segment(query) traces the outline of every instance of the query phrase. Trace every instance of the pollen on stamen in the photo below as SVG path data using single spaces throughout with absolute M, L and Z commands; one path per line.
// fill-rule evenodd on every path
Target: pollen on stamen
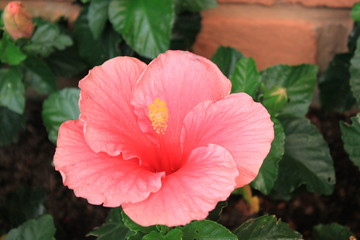
M 148 115 L 153 127 L 154 131 L 158 134 L 165 134 L 168 124 L 168 115 L 169 117 L 168 109 L 166 105 L 166 102 L 158 98 L 156 98 L 153 103 L 149 105 L 149 115 Z

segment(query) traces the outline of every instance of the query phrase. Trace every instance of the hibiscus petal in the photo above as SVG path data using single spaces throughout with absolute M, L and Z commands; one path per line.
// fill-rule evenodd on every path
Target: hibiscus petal
M 224 200 L 229 196 L 234 189 L 235 185 L 235 179 L 238 174 L 236 166 L 230 153 L 225 149 L 217 145 L 210 144 L 208 147 L 201 147 L 193 150 L 184 166 L 176 172 L 167 176 L 163 180 L 163 186 L 158 192 L 150 194 L 149 198 L 137 203 L 130 203 L 123 205 L 123 210 L 132 220 L 141 225 L 146 226 L 157 224 L 161 224 L 169 226 L 183 225 L 188 223 L 193 220 L 200 220 L 205 218 L 211 210 L 215 208 L 217 202 Z
M 146 68 L 146 64 L 134 58 L 126 57 L 119 57 L 106 61 L 103 65 L 93 68 L 85 78 L 79 82 L 79 86 L 81 89 L 79 105 L 80 105 L 81 119 L 86 123 L 84 132 L 86 141 L 93 151 L 98 152 L 105 152 L 113 156 L 119 155 L 121 152 L 125 159 L 136 157 L 142 158 L 151 157 L 153 147 L 140 130 L 134 113 L 130 104 L 130 97 L 136 81 L 142 72 Z
M 83 134 L 83 123 L 78 120 L 73 121 L 68 121 L 62 124 L 60 128 L 56 151 L 54 159 L 54 163 L 56 170 L 60 171 L 65 185 L 74 190 L 76 196 L 86 198 L 92 204 L 104 204 L 104 206 L 115 207 L 127 202 L 136 202 L 141 201 L 148 197 L 150 193 L 158 191 L 161 187 L 161 179 L 165 173 L 154 173 L 140 166 L 137 160 L 133 159 L 124 161 L 121 156 L 112 157 L 104 153 L 96 153 L 91 150 L 86 143 Z
M 260 103 L 254 102 L 252 98 L 243 92 L 238 94 L 233 94 L 217 102 L 207 101 L 198 105 L 191 111 L 187 115 L 184 121 L 184 126 L 181 138 L 185 156 L 190 154 L 191 150 L 200 146 L 205 146 L 211 143 L 220 145 L 228 150 L 232 155 L 239 171 L 239 175 L 237 179 L 237 187 L 240 187 L 250 182 L 255 178 L 264 159 L 269 152 L 274 135 L 273 124 L 267 111 Z
M 154 142 L 162 146 L 158 147 L 166 150 L 167 154 L 172 156 L 165 156 L 161 153 L 163 159 L 169 158 L 180 155 L 179 143 L 183 120 L 188 111 L 192 109 L 197 104 L 205 100 L 218 100 L 228 95 L 231 89 L 231 82 L 225 77 L 214 63 L 207 59 L 185 51 L 169 51 L 160 55 L 150 63 L 139 79 L 135 86 L 131 102 L 135 109 L 135 112 L 138 117 L 139 126 L 146 135 Z M 157 134 L 152 127 L 152 123 L 149 118 L 149 106 L 153 104 L 157 98 L 163 103 L 166 103 L 166 108 L 163 108 L 165 116 L 159 119 L 165 119 L 166 130 L 164 134 Z M 179 163 L 173 162 L 173 168 L 178 168 Z

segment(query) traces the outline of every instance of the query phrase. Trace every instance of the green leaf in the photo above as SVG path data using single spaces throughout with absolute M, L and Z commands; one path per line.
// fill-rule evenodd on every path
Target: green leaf
M 260 169 L 259 173 L 255 179 L 251 184 L 252 187 L 262 192 L 263 194 L 268 195 L 271 191 L 274 185 L 278 175 L 278 171 L 279 163 L 282 158 L 284 154 L 285 135 L 283 127 L 279 121 L 275 118 L 271 118 L 274 123 L 274 127 L 275 137 L 271 145 L 271 149 L 269 153 L 265 159 Z
M 54 74 L 49 67 L 47 63 L 43 60 L 39 58 L 33 57 L 28 57 L 24 63 L 25 68 L 25 82 L 34 89 L 41 94 L 49 94 L 54 92 L 57 90 L 56 81 Z
M 351 11 L 351 17 L 354 19 L 352 20 L 359 21 L 360 21 L 360 2 L 358 2 L 354 4 Z
M 319 84 L 320 92 L 320 100 L 322 108 L 328 112 L 334 111 L 343 112 L 351 108 L 355 104 L 355 100 L 351 92 L 349 83 L 350 75 L 349 69 L 350 61 L 352 57 L 352 53 L 336 54 L 334 58 L 330 63 L 329 66 L 325 73 L 321 76 Z
M 350 74 L 350 84 L 352 93 L 356 100 L 358 105 L 360 106 L 360 38 L 358 38 L 357 43 L 357 47 L 354 54 L 353 58 L 351 59 Z
M 218 203 L 215 208 L 215 209 L 212 210 L 207 217 L 208 220 L 216 221 L 220 218 L 220 214 L 222 213 L 223 208 L 224 208 L 229 204 L 225 201 L 220 201 L 222 202 L 218 202 Z
M 134 0 L 130 1 L 126 0 L 111 0 L 109 7 L 109 18 L 115 30 L 119 32 L 130 46 L 141 55 L 150 58 L 155 58 L 159 54 L 169 49 L 170 45 L 170 38 L 175 16 L 174 9 L 174 5 L 172 0 L 154 0 L 150 1 L 146 0 Z
M 241 58 L 236 64 L 234 71 L 230 76 L 230 79 L 232 83 L 232 91 L 233 93 L 244 92 L 248 94 L 254 98 L 257 92 L 259 85 L 261 81 L 260 75 L 257 69 L 255 61 L 251 58 Z
M 122 211 L 121 213 L 123 224 L 131 230 L 135 232 L 150 233 L 151 231 L 155 231 L 157 230 L 156 226 L 142 227 L 144 226 L 139 225 L 133 221 Z
M 248 220 L 239 227 L 234 232 L 239 239 L 254 240 L 298 240 L 302 239 L 301 234 L 297 232 L 290 228 L 287 224 L 277 220 L 275 216 L 263 215 L 263 216 L 253 219 Z
M 217 1 L 215 0 L 182 0 L 178 2 L 181 4 L 181 7 L 190 11 L 197 12 L 206 9 L 213 8 L 217 7 Z
M 240 52 L 233 48 L 229 47 L 220 46 L 212 57 L 211 60 L 217 65 L 224 75 L 228 77 L 232 74 L 239 59 L 241 59 L 243 56 Z
M 286 89 L 282 87 L 276 86 L 268 90 L 265 89 L 262 98 L 262 102 L 261 102 L 272 116 L 277 116 L 281 110 L 285 107 L 288 102 L 288 97 Z
M 95 40 L 89 27 L 87 16 L 88 9 L 89 8 L 85 7 L 80 14 L 75 23 L 75 27 L 73 32 L 75 40 L 79 50 L 79 54 L 82 59 L 91 67 L 95 66 L 100 65 L 107 60 L 121 54 L 119 47 L 119 43 L 121 42 L 121 38 L 119 34 L 114 31 L 111 27 L 107 25 L 104 30 L 99 39 Z
M 83 61 L 78 54 L 78 49 L 74 47 L 69 47 L 62 51 L 56 51 L 45 60 L 48 63 L 50 68 L 55 75 L 60 77 L 69 78 L 74 76 L 78 74 L 87 69 L 86 65 Z
M 180 229 L 176 228 L 170 231 L 165 235 L 160 234 L 162 233 L 156 232 L 152 232 L 146 235 L 141 239 L 144 240 L 182 240 L 183 233 Z
M 33 219 L 28 221 L 21 225 L 17 228 L 10 231 L 5 239 L 6 240 L 55 240 L 54 235 L 56 231 L 54 224 L 53 219 L 50 215 L 43 215 L 43 216 L 37 219 Z
M 25 123 L 25 120 L 23 116 L 8 109 L 8 108 L 0 106 L 0 146 L 4 146 L 18 141 L 19 133 L 24 127 Z
M 17 65 L 19 64 L 26 59 L 26 55 L 22 52 L 18 46 L 16 46 L 12 39 L 6 34 L 3 34 L 2 40 L 1 38 L 0 41 L 0 61 L 6 63 L 10 65 Z
M 8 193 L 4 202 L 5 206 L 6 215 L 7 221 L 9 221 L 12 225 L 16 226 L 30 219 L 38 217 L 45 213 L 45 208 L 44 203 L 46 199 L 46 194 L 44 189 L 38 188 L 23 187 L 15 191 Z
M 345 151 L 349 154 L 350 159 L 354 164 L 356 166 L 360 169 L 360 113 L 358 113 L 355 117 L 351 118 L 352 122 L 352 126 L 344 122 L 340 122 L 340 127 L 342 135 L 342 139 L 344 143 L 344 147 Z
M 75 88 L 67 88 L 52 94 L 43 102 L 42 117 L 43 121 L 48 133 L 49 138 L 55 145 L 57 140 L 58 130 L 60 126 L 64 121 L 77 119 L 79 115 L 78 98 L 79 100 L 79 89 Z
M 24 112 L 25 104 L 25 100 L 24 96 L 25 88 L 22 81 L 22 75 L 21 71 L 17 68 L 0 69 L 0 105 L 8 108 L 16 113 L 21 114 Z
M 98 39 L 102 32 L 103 32 L 106 22 L 108 18 L 108 9 L 110 0 L 92 0 L 90 4 L 87 16 L 89 24 L 90 29 L 93 35 L 94 39 Z
M 273 66 L 268 68 L 262 72 L 262 80 L 266 88 L 270 89 L 274 87 L 281 87 L 285 88 L 289 99 L 289 101 L 280 113 L 280 115 L 303 117 L 308 112 L 308 108 L 311 102 L 315 88 L 316 84 L 318 67 L 315 65 L 304 65 L 306 64 L 297 66 L 279 65 Z
M 345 227 L 335 223 L 325 225 L 321 224 L 317 225 L 314 227 L 313 236 L 313 240 L 351 240 L 352 233 L 348 227 Z
M 127 239 L 127 235 L 131 232 L 130 231 L 124 224 L 122 220 L 121 213 L 122 212 L 121 208 L 113 208 L 109 213 L 109 214 L 106 221 L 103 225 L 89 233 L 88 236 L 93 236 L 97 237 L 97 240 L 123 240 Z
M 285 153 L 283 159 L 280 161 L 278 177 L 274 187 L 275 191 L 286 194 L 293 192 L 299 187 L 304 184 L 308 191 L 328 195 L 332 193 L 333 191 L 335 180 L 335 175 L 332 158 L 331 158 L 328 146 L 315 126 L 310 123 L 308 119 L 284 118 L 281 122 L 285 130 Z
M 59 26 L 54 23 L 43 21 L 38 21 L 38 25 L 29 43 L 24 46 L 24 50 L 30 54 L 42 57 L 47 57 L 56 50 L 63 50 L 67 47 L 72 45 L 73 43 L 72 39 L 68 35 L 61 33 Z
M 192 239 L 201 240 L 206 240 L 210 239 L 215 240 L 237 240 L 237 237 L 226 228 L 223 226 L 215 222 L 208 220 L 203 220 L 201 221 L 194 221 L 189 224 L 188 224 L 182 228 L 183 234 L 183 240 L 194 240 Z

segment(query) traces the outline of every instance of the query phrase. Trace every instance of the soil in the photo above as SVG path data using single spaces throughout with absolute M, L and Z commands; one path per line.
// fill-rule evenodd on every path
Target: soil
M 19 142 L 9 146 L 0 148 L 0 203 L 4 201 L 6 195 L 24 186 L 45 189 L 47 197 L 44 204 L 46 211 L 54 217 L 57 230 L 56 236 L 58 240 L 63 239 L 94 239 L 85 235 L 94 228 L 102 224 L 105 220 L 109 209 L 99 206 L 89 205 L 86 200 L 75 197 L 72 191 L 63 186 L 60 174 L 53 169 L 52 162 L 55 147 L 47 138 L 46 131 L 41 120 L 41 101 L 27 101 L 26 112 L 28 118 L 25 130 L 21 134 Z M 340 137 L 338 122 L 345 117 L 341 115 L 326 116 L 319 111 L 312 110 L 309 115 L 312 122 L 318 126 L 329 144 L 335 165 L 337 181 L 334 192 L 331 196 L 320 196 L 310 193 L 301 194 L 288 202 L 272 200 L 258 192 L 253 193 L 260 197 L 260 213 L 249 215 L 248 207 L 240 196 L 230 196 L 229 205 L 224 210 L 220 222 L 232 229 L 238 226 L 248 218 L 266 213 L 275 215 L 289 224 L 303 235 L 305 239 L 310 239 L 313 226 L 321 223 L 325 224 L 335 222 L 349 227 L 356 236 L 360 237 L 360 192 L 359 188 L 360 178 L 359 170 L 349 160 L 343 149 Z M 0 236 L 5 233 L 13 227 L 11 221 L 2 215 L 0 219 Z

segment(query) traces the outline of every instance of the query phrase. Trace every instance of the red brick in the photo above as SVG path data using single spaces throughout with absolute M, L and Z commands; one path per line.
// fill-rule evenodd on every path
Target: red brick
M 218 3 L 247 3 L 256 4 L 271 5 L 275 3 L 277 1 L 275 0 L 218 0 Z
M 319 64 L 323 70 L 335 52 L 342 52 L 346 51 L 347 36 L 352 27 L 352 21 L 349 17 L 349 10 L 315 8 L 317 9 L 306 8 L 296 5 L 288 5 L 280 4 L 269 7 L 257 5 L 233 4 L 221 4 L 215 9 L 210 9 L 203 12 L 203 27 L 194 46 L 194 51 L 199 54 L 207 57 L 211 57 L 220 45 L 233 47 L 239 50 L 247 56 L 253 57 L 257 62 L 259 68 L 263 69 L 269 66 L 277 64 L 300 64 L 304 63 Z

